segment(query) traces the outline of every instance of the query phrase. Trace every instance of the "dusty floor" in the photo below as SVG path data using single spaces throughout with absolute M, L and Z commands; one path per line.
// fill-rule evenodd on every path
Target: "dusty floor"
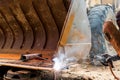
M 85 80 L 80 78 L 82 77 L 84 77 L 85 79 L 86 80 L 115 80 L 115 79 L 112 74 L 109 67 L 99 66 L 94 66 L 90 65 L 89 61 L 87 64 L 87 62 L 83 64 L 78 64 L 70 66 L 69 69 L 63 70 L 62 72 L 62 76 L 65 77 L 70 77 L 77 78 L 77 80 Z M 113 62 L 115 68 L 112 69 L 115 74 L 119 79 L 120 80 L 120 61 L 115 61 L 117 62 Z M 114 53 L 116 53 L 114 49 L 110 46 L 108 49 L 109 50 L 109 54 L 114 55 L 116 54 Z
M 86 77 L 86 80 L 92 79 L 93 80 L 115 80 L 111 72 L 110 71 L 109 67 L 100 66 L 102 67 L 88 65 L 84 64 L 77 64 L 75 65 L 70 67 L 70 69 L 62 71 L 62 76 L 65 77 L 70 77 L 77 78 L 75 77 L 80 78 L 82 75 L 85 79 Z M 114 62 L 115 69 L 114 67 L 113 70 L 115 74 L 119 79 L 120 77 L 120 61 L 116 61 L 118 62 Z

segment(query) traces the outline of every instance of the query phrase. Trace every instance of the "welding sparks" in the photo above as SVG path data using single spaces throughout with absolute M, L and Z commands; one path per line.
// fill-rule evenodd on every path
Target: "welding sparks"
M 78 60 L 79 59 L 75 56 L 79 56 L 80 55 L 76 55 L 75 52 L 78 51 L 78 48 L 72 49 L 74 48 L 70 49 L 72 48 L 68 48 L 68 46 L 64 47 L 59 47 L 59 50 L 57 54 L 54 59 L 53 58 L 54 64 L 53 69 L 57 71 L 60 71 L 64 69 L 67 69 L 70 64 L 72 63 L 76 63 Z
M 75 17 L 69 33 L 68 32 L 68 37 L 65 44 L 61 44 L 61 46 L 59 46 L 58 51 L 56 54 L 57 54 L 53 60 L 54 61 L 54 65 L 53 69 L 58 71 L 64 69 L 69 68 L 70 65 L 76 63 L 80 60 L 84 60 L 88 58 L 87 57 L 89 54 L 89 52 L 91 48 L 91 34 L 89 21 L 87 15 L 85 0 L 77 0 L 73 1 L 73 3 L 71 9 L 69 13 L 75 13 Z
M 53 69 L 56 71 L 60 71 L 64 69 L 67 69 L 70 64 L 72 63 L 76 63 L 78 61 L 76 57 L 72 56 L 71 58 L 70 56 L 68 57 L 65 53 L 61 53 L 61 50 L 58 54 L 57 52 L 57 56 L 53 59 L 54 63 Z
M 54 70 L 59 71 L 63 68 L 65 67 L 64 61 L 65 57 L 65 56 L 66 55 L 62 54 L 60 56 L 53 59 L 54 63 L 55 61 L 53 68 Z
M 64 46 L 64 49 L 63 47 L 59 47 L 59 50 L 57 54 L 53 60 L 54 62 L 54 68 L 53 66 L 54 70 L 60 71 L 59 70 L 70 68 L 69 67 L 69 66 L 75 64 L 79 62 L 79 60 L 83 60 L 87 59 L 87 57 L 89 54 L 90 48 L 90 44 L 80 44 L 82 45 L 77 46 L 79 45 L 69 46 Z

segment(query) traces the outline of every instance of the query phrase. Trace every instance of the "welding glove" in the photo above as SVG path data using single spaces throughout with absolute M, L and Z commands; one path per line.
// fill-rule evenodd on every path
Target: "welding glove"
M 108 54 L 102 54 L 101 57 L 102 58 L 98 60 L 105 66 L 109 66 L 109 65 L 113 68 L 114 68 L 113 63 L 112 56 Z

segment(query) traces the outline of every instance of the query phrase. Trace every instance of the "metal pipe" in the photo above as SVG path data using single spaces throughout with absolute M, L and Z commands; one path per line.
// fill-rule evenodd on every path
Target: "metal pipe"
M 37 57 L 37 59 L 43 56 L 41 55 L 43 54 L 22 54 L 20 60 L 24 61 L 33 60 L 31 59 L 36 59 Z

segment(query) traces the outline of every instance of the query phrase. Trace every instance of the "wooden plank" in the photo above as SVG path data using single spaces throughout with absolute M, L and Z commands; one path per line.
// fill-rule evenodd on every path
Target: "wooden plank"
M 31 49 L 33 42 L 34 38 L 33 35 L 33 31 L 31 27 L 25 17 L 22 11 L 18 2 L 18 0 L 11 0 L 10 7 L 11 10 L 19 24 L 21 26 L 23 30 L 24 35 L 24 39 L 22 47 L 22 49 Z
M 47 39 L 45 47 L 46 50 L 55 50 L 57 47 L 59 36 L 58 28 L 57 27 L 54 20 L 50 10 L 49 8 L 46 0 L 33 0 L 33 4 L 36 11 L 39 16 L 39 17 L 41 20 L 45 28 Z
M 32 4 L 32 0 L 20 0 L 21 10 L 22 8 L 24 15 L 25 13 L 25 16 L 32 28 L 34 33 L 34 43 L 32 47 L 33 49 L 37 49 L 42 50 L 44 47 L 46 40 L 46 36 L 45 32 L 44 27 L 42 24 L 42 23 L 39 18 L 37 14 L 34 9 L 33 5 Z
M 63 27 L 64 22 L 67 14 L 67 11 L 64 5 L 63 0 L 48 0 L 48 4 L 50 8 L 56 23 L 60 33 L 61 33 L 61 31 Z

